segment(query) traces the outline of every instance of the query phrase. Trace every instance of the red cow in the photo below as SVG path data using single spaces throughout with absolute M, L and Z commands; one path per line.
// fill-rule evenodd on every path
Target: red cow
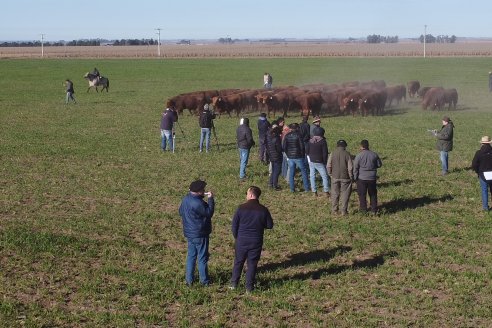
M 450 107 L 453 106 L 453 109 L 456 109 L 456 107 L 458 100 L 458 93 L 456 89 L 454 88 L 450 89 L 445 89 L 444 92 L 444 104 L 449 104 L 448 106 L 448 110 L 452 108 Z
M 420 88 L 420 82 L 416 80 L 412 80 L 407 83 L 408 94 L 410 98 L 412 98 L 416 96 L 418 91 Z
M 427 110 L 428 107 L 431 107 L 432 110 L 436 109 L 441 110 L 444 105 L 444 89 L 440 87 L 435 87 L 437 88 L 430 88 L 426 93 L 422 101 L 422 109 Z

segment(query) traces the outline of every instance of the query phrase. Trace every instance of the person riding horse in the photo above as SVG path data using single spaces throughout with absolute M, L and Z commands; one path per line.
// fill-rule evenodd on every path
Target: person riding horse
M 98 82 L 99 82 L 100 78 L 101 77 L 99 72 L 97 68 L 95 67 L 91 74 L 92 74 L 96 77 L 97 81 Z

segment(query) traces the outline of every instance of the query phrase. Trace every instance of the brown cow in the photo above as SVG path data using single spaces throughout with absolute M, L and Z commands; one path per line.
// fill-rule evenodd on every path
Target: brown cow
M 198 113 L 199 108 L 202 108 L 206 101 L 203 94 L 193 94 L 182 94 L 168 99 L 174 101 L 176 105 L 176 109 L 179 114 L 183 113 L 184 109 L 188 109 L 191 116 L 194 112 Z
M 418 97 L 422 99 L 426 96 L 424 95 L 433 87 L 421 87 L 417 92 Z
M 403 98 L 404 99 L 406 100 L 406 87 L 403 85 L 398 85 L 394 86 L 386 87 L 387 97 L 387 106 L 390 107 L 392 103 L 393 100 L 396 100 L 397 105 L 399 105 Z
M 456 109 L 456 107 L 458 100 L 458 93 L 456 89 L 454 88 L 450 88 L 452 89 L 445 89 L 444 92 L 444 104 L 442 105 L 448 104 L 448 110 L 452 108 L 450 107 L 453 106 L 453 109 Z
M 420 82 L 417 80 L 412 80 L 407 83 L 408 94 L 410 98 L 412 98 L 416 96 L 418 91 L 420 88 Z
M 372 90 L 367 92 L 364 96 L 359 99 L 358 106 L 359 110 L 363 116 L 367 116 L 369 111 L 372 115 L 379 115 L 383 114 L 386 101 L 386 90 Z
M 428 107 L 431 107 L 432 110 L 436 109 L 441 110 L 444 105 L 444 89 L 440 87 L 434 87 L 436 88 L 431 88 L 426 92 L 421 104 L 423 110 L 427 110 Z
M 220 96 L 216 98 L 214 98 L 214 106 L 217 110 L 219 114 L 219 115 L 225 112 L 231 117 L 231 111 L 235 109 L 237 117 L 239 117 L 239 113 L 242 111 L 243 107 L 242 100 L 242 96 L 239 94 L 230 94 L 232 95 L 224 96 Z
M 314 116 L 319 116 L 323 100 L 319 92 L 312 92 L 310 93 L 302 94 L 295 97 L 295 101 L 299 106 L 301 110 L 301 115 L 307 117 L 311 114 Z

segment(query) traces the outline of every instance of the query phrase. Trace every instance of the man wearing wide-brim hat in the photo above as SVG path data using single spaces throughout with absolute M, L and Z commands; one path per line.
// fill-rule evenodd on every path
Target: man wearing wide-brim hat
M 476 172 L 478 176 L 481 189 L 482 207 L 483 211 L 489 212 L 488 199 L 489 190 L 492 196 L 492 148 L 491 144 L 492 142 L 490 136 L 483 136 L 480 141 L 481 147 L 476 153 L 472 161 L 472 169 Z

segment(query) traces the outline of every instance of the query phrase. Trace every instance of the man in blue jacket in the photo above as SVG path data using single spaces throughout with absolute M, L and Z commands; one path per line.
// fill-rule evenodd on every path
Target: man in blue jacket
M 179 213 L 182 219 L 183 231 L 184 235 L 187 239 L 188 244 L 188 248 L 186 264 L 186 274 L 185 279 L 188 286 L 192 285 L 194 278 L 195 264 L 198 257 L 198 267 L 200 283 L 206 286 L 210 283 L 208 272 L 209 246 L 209 238 L 212 228 L 211 219 L 214 213 L 214 205 L 215 207 L 214 197 L 212 192 L 205 193 L 206 181 L 196 180 L 190 184 L 189 192 L 183 199 L 179 209 Z M 208 203 L 203 200 L 206 194 L 208 197 Z
M 261 189 L 255 186 L 250 186 L 247 191 L 247 201 L 238 208 L 235 213 L 232 222 L 232 233 L 235 239 L 235 256 L 230 288 L 235 289 L 239 282 L 240 276 L 245 262 L 247 259 L 246 286 L 246 290 L 251 292 L 254 288 L 257 265 L 260 259 L 263 242 L 264 229 L 273 229 L 273 221 L 269 210 L 258 202 L 261 194 Z

